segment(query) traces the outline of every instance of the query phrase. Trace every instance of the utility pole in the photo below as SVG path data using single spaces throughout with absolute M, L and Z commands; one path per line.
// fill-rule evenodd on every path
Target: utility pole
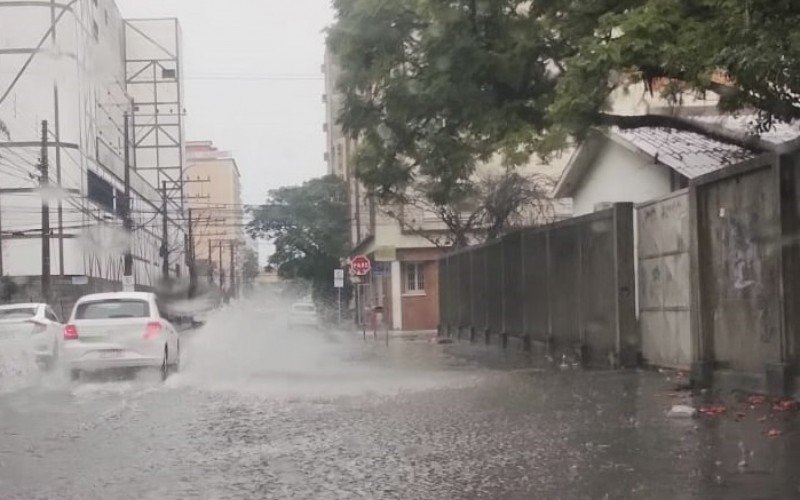
M 187 250 L 189 273 L 189 285 L 188 296 L 190 299 L 195 297 L 196 292 L 197 282 L 197 278 L 195 258 L 195 247 L 193 231 L 193 212 L 190 207 L 188 210 L 188 241 Z
M 236 286 L 235 257 L 235 243 L 234 239 L 229 241 L 230 253 L 230 279 L 231 297 L 235 299 L 237 295 Z
M 220 279 L 220 289 L 224 288 L 225 278 L 223 259 L 223 243 L 221 240 L 218 242 L 219 246 L 219 257 Z
M 124 229 L 128 239 L 127 247 L 124 256 L 124 276 L 133 276 L 133 259 L 131 247 L 133 243 L 133 226 L 131 216 L 130 174 L 131 167 L 130 160 L 130 145 L 129 116 L 127 110 L 124 114 L 124 190 L 122 212 Z
M 41 222 L 42 226 L 41 231 L 41 285 L 44 302 L 49 303 L 51 296 L 50 241 L 50 219 L 48 194 L 49 180 L 48 147 L 47 141 L 48 139 L 48 123 L 45 119 L 42 123 L 40 170 L 40 185 L 42 197 Z
M 162 264 L 162 278 L 165 280 L 169 278 L 169 258 L 168 235 L 168 225 L 167 202 L 167 182 L 162 180 L 162 247 L 161 251 L 163 259 Z
M 212 250 L 212 242 L 209 238 L 208 243 L 208 282 L 213 285 L 214 280 L 213 273 L 214 275 L 214 270 Z
M 2 215 L 0 212 L 0 277 L 2 277 L 4 273 L 3 269 L 2 242 Z M 1 200 L 0 203 L 0 210 L 2 206 Z

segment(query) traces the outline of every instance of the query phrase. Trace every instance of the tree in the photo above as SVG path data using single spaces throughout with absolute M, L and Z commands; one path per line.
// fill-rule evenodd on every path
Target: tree
M 606 116 L 602 113 L 610 90 L 631 81 L 644 81 L 651 90 L 654 82 L 662 82 L 663 95 L 676 100 L 682 93 L 714 91 L 720 95 L 720 108 L 724 111 L 755 109 L 760 117 L 753 132 L 766 131 L 777 120 L 790 121 L 800 118 L 800 34 L 795 30 L 800 17 L 800 3 L 789 0 L 646 0 L 622 12 L 610 12 L 600 17 L 594 34 L 581 39 L 576 53 L 565 61 L 566 70 L 559 82 L 554 103 L 551 109 L 551 119 L 564 127 L 567 132 L 580 135 L 594 124 L 613 124 L 624 126 L 648 125 L 648 117 L 626 118 Z M 649 119 L 654 123 L 679 127 L 687 125 L 657 117 Z
M 313 179 L 299 186 L 284 187 L 271 191 L 265 204 L 251 210 L 253 219 L 248 225 L 248 233 L 254 237 L 265 237 L 273 240 L 276 249 L 269 262 L 277 267 L 280 276 L 291 279 L 298 278 L 311 282 L 315 300 L 329 300 L 333 295 L 333 269 L 340 267 L 340 262 L 349 252 L 349 225 L 346 186 L 340 178 L 330 175 L 321 178 Z
M 243 272 L 243 280 L 245 285 L 251 288 L 255 279 L 260 273 L 259 257 L 257 252 L 248 247 L 244 249 Z
M 476 177 L 462 203 L 435 206 L 423 193 L 403 194 L 401 202 L 382 207 L 383 213 L 397 220 L 404 230 L 423 237 L 439 248 L 460 248 L 474 242 L 493 240 L 499 237 L 511 227 L 523 225 L 527 226 L 544 224 L 555 221 L 554 201 L 548 196 L 553 187 L 553 180 L 543 174 L 524 174 L 511 170 L 500 172 L 489 172 Z M 438 231 L 425 226 L 426 215 L 432 215 L 442 223 L 446 229 Z
M 623 116 L 609 113 L 609 97 L 614 90 L 634 82 L 665 82 L 663 94 L 677 100 L 683 93 L 715 91 L 722 95 L 720 106 L 727 111 L 753 106 L 761 112 L 760 128 L 769 127 L 774 119 L 800 118 L 800 35 L 794 29 L 800 17 L 800 3 L 790 0 L 454 0 L 334 0 L 338 20 L 329 32 L 329 44 L 343 68 L 339 84 L 344 97 L 339 124 L 362 144 L 356 159 L 357 174 L 367 187 L 382 197 L 395 197 L 412 185 L 424 185 L 426 199 L 437 207 L 462 204 L 470 195 L 475 167 L 500 151 L 508 168 L 523 164 L 533 152 L 545 158 L 575 140 L 581 141 L 592 126 L 664 126 L 707 133 L 704 125 L 665 115 Z M 715 138 L 753 148 L 754 141 L 712 133 Z

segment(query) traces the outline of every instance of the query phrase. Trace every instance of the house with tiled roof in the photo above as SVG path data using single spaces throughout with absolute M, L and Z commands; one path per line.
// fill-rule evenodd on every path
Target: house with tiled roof
M 761 152 L 796 149 L 800 140 L 800 129 L 794 125 L 780 124 L 756 138 L 752 133 L 752 120 L 747 117 L 696 116 L 686 121 L 700 126 L 691 130 L 660 127 L 644 127 L 629 129 L 595 130 L 572 155 L 554 190 L 554 198 L 572 198 L 574 215 L 589 213 L 615 202 L 630 202 L 639 203 L 662 197 L 687 186 L 690 180 L 755 157 Z M 707 133 L 695 130 L 708 129 Z

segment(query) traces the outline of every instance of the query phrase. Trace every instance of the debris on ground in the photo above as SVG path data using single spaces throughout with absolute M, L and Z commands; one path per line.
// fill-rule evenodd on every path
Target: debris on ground
M 674 405 L 668 412 L 667 416 L 673 418 L 689 418 L 693 417 L 697 414 L 697 410 L 694 407 L 686 405 Z
M 779 412 L 781 413 L 794 411 L 798 409 L 798 401 L 791 399 L 784 399 L 775 403 L 771 409 L 775 412 Z
M 710 416 L 717 416 L 723 414 L 727 412 L 727 407 L 721 404 L 708 406 L 699 408 L 699 413 Z
M 780 429 L 774 428 L 773 428 L 766 432 L 767 437 L 771 438 L 775 438 L 780 436 L 784 433 Z

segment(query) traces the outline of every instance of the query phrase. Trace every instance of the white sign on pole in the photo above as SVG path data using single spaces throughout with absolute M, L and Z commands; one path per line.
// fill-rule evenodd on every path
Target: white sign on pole
M 344 286 L 344 270 L 342 269 L 335 269 L 334 272 L 334 287 L 337 288 L 343 288 Z
M 123 292 L 131 292 L 135 291 L 135 282 L 134 277 L 129 275 L 122 276 L 122 282 Z

